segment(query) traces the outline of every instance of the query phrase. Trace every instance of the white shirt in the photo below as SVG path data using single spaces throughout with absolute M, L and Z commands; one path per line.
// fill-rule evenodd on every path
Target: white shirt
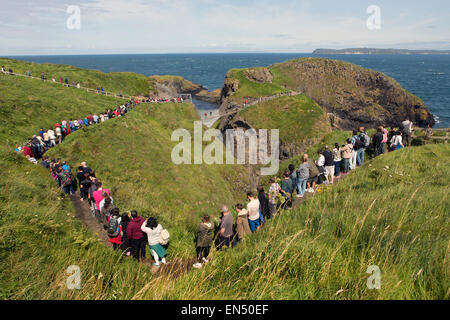
M 159 223 L 158 225 L 155 229 L 151 229 L 147 227 L 146 226 L 147 221 L 146 223 L 145 221 L 141 227 L 141 230 L 147 234 L 148 242 L 150 246 L 155 245 L 160 243 L 160 236 L 161 232 L 163 229 L 161 225 Z
M 317 161 L 317 166 L 324 166 L 325 162 L 325 157 L 322 155 L 320 155 L 318 160 Z
M 249 214 L 249 220 L 250 220 L 254 221 L 259 219 L 259 211 L 260 203 L 258 199 L 253 199 L 253 200 L 249 202 L 247 206 L 247 210 Z
M 56 138 L 55 134 L 53 130 L 48 130 L 49 139 L 51 140 L 55 140 Z

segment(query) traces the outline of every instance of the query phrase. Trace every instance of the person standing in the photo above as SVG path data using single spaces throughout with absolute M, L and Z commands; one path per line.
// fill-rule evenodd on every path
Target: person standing
M 236 204 L 235 208 L 238 214 L 236 218 L 236 232 L 237 234 L 235 238 L 235 245 L 240 241 L 242 241 L 247 235 L 252 233 L 252 232 L 249 225 L 248 214 L 248 210 L 244 209 L 242 204 Z
M 351 153 L 350 164 L 350 170 L 354 170 L 356 167 L 357 154 L 357 150 L 355 147 L 355 145 L 359 139 L 358 134 L 356 130 L 353 130 L 353 134 L 351 138 L 350 139 L 351 143 L 353 146 Z
M 254 197 L 254 196 L 253 192 L 247 192 L 247 199 L 250 201 L 247 205 L 247 210 L 249 214 L 249 222 L 250 228 L 252 232 L 259 231 L 261 227 L 260 220 L 259 210 L 260 208 L 260 203 L 258 199 Z
M 232 239 L 233 233 L 233 217 L 231 213 L 229 211 L 228 206 L 224 205 L 223 205 L 221 210 L 222 212 L 222 216 L 220 225 L 219 238 L 219 243 L 218 250 L 221 250 L 224 246 L 228 248 L 230 247 L 231 237 Z M 258 218 L 259 216 L 259 211 L 258 213 Z
M 274 177 L 273 176 L 270 180 L 271 186 L 270 186 L 268 195 L 269 197 L 269 209 L 270 215 L 271 217 L 275 215 L 277 211 L 278 198 L 279 192 L 280 194 L 281 189 L 280 185 L 277 183 Z
M 326 145 L 324 150 L 323 155 L 325 159 L 325 174 L 326 182 L 330 184 L 334 184 L 334 179 L 335 167 L 333 153 L 329 150 L 329 146 L 327 145 Z
M 383 154 L 387 153 L 387 150 L 386 145 L 388 141 L 388 131 L 385 126 L 382 126 L 383 132 L 383 139 L 382 144 L 383 142 L 382 146 Z
M 207 260 L 212 242 L 212 235 L 211 233 L 215 226 L 211 223 L 209 215 L 204 215 L 201 222 L 198 226 L 196 231 L 197 237 L 196 244 L 197 262 L 192 266 L 195 268 L 202 268 L 202 263 L 208 263 L 209 261 Z
M 404 145 L 408 147 L 411 145 L 411 140 L 412 128 L 413 124 L 412 121 L 409 120 L 409 118 L 407 118 L 402 122 L 402 126 L 403 130 L 402 131 L 405 144 Z
M 292 209 L 292 199 L 294 188 L 290 175 L 288 171 L 285 171 L 283 175 L 283 180 L 281 183 L 281 187 L 282 193 L 285 199 L 284 203 L 282 204 L 282 208 L 288 210 Z
M 299 198 L 303 198 L 305 193 L 306 189 L 307 182 L 310 176 L 310 166 L 308 162 L 308 155 L 304 154 L 302 159 L 302 163 L 297 171 L 298 187 L 299 194 L 296 196 Z
M 261 184 L 257 188 L 258 194 L 258 198 L 260 205 L 259 211 L 260 215 L 260 219 L 261 225 L 264 225 L 265 223 L 265 217 L 266 219 L 269 215 L 268 200 L 265 193 L 264 188 Z
M 360 134 L 359 139 L 361 142 L 361 146 L 359 150 L 357 150 L 357 161 L 360 166 L 362 166 L 364 164 L 365 158 L 365 152 L 367 147 L 369 147 L 370 143 L 370 137 L 368 136 L 364 127 L 360 127 Z M 387 129 L 386 131 L 386 142 L 387 140 Z
M 341 177 L 340 174 L 340 169 L 342 160 L 341 151 L 341 150 L 338 143 L 335 143 L 335 147 L 333 150 L 333 157 L 335 168 L 335 178 L 339 179 Z
M 56 137 L 55 133 L 52 129 L 51 127 L 47 132 L 49 136 L 49 142 L 50 140 L 49 147 L 53 147 L 56 146 Z
M 353 144 L 352 144 L 350 139 L 347 139 L 346 141 L 347 143 L 341 150 L 344 163 L 344 167 L 343 174 L 348 174 L 348 173 L 350 169 L 350 160 L 352 156 Z
M 377 129 L 377 133 L 374 135 L 373 140 L 374 149 L 375 153 L 375 157 L 379 156 L 379 155 L 383 154 L 383 146 L 382 148 L 383 140 L 383 131 L 382 127 L 378 127 Z
M 163 230 L 162 226 L 159 224 L 155 218 L 149 218 L 149 219 L 144 221 L 144 222 L 141 226 L 141 231 L 147 234 L 148 243 L 149 245 L 150 251 L 155 261 L 153 264 L 154 267 L 160 267 L 160 262 L 166 265 L 166 260 L 165 258 L 167 254 L 166 249 L 160 244 L 161 233 Z M 144 246 L 144 253 L 145 251 L 145 244 Z
M 146 255 L 145 253 L 146 237 L 144 233 L 141 228 L 145 221 L 142 217 L 138 216 L 138 214 L 134 209 L 131 213 L 132 220 L 128 224 L 126 233 L 130 243 L 132 256 L 137 260 L 144 260 Z

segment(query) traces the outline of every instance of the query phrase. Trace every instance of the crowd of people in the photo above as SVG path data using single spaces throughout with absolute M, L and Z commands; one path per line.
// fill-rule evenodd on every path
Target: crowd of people
M 262 185 L 257 187 L 257 193 L 249 192 L 246 195 L 248 201 L 246 205 L 239 203 L 232 207 L 236 213 L 234 218 L 229 206 L 223 204 L 219 223 L 214 223 L 209 215 L 204 215 L 196 230 L 196 261 L 193 267 L 200 268 L 209 261 L 208 257 L 213 244 L 218 251 L 236 246 L 248 235 L 261 230 L 267 221 L 283 210 L 292 210 L 295 192 L 297 198 L 303 198 L 306 193 L 315 193 L 320 184 L 334 184 L 336 180 L 364 164 L 367 149 L 371 148 L 375 157 L 390 151 L 398 150 L 411 144 L 412 122 L 406 118 L 399 129 L 392 129 L 389 133 L 386 127 L 379 127 L 371 139 L 363 126 L 354 131 L 344 144 L 335 143 L 333 147 L 326 145 L 323 150 L 319 150 L 315 162 L 308 154 L 304 154 L 300 166 L 290 164 L 280 179 L 272 176 L 267 193 Z M 148 99 L 140 101 L 130 101 L 114 109 L 108 109 L 105 113 L 88 115 L 83 119 L 58 122 L 47 130 L 42 129 L 21 148 L 16 145 L 16 152 L 22 152 L 31 161 L 35 163 L 42 158 L 41 165 L 46 168 L 65 194 L 72 195 L 79 189 L 80 200 L 88 203 L 92 214 L 103 227 L 115 250 L 121 250 L 124 255 L 133 257 L 139 261 L 146 259 L 146 245 L 148 244 L 155 268 L 167 263 L 166 258 L 170 233 L 162 227 L 155 218 L 144 219 L 134 210 L 123 214 L 114 204 L 114 200 L 109 189 L 105 188 L 96 176 L 95 172 L 84 162 L 80 164 L 75 175 L 67 163 L 59 159 L 50 159 L 42 154 L 48 149 L 62 142 L 67 135 L 79 129 L 106 121 L 112 118 L 123 116 L 137 104 L 144 102 L 155 102 L 159 100 Z
M 131 110 L 136 105 L 145 102 L 145 100 L 136 100 L 127 102 L 117 107 L 118 108 L 109 109 L 103 113 L 98 114 L 90 114 L 83 118 L 79 119 L 72 119 L 59 121 L 49 128 L 40 128 L 39 132 L 28 139 L 28 141 L 22 146 L 15 144 L 15 151 L 23 153 L 29 161 L 36 163 L 40 159 L 47 150 L 59 144 L 70 134 L 84 127 L 87 127 L 107 121 L 113 118 L 125 116 L 127 112 Z
M 142 102 L 151 103 L 160 103 L 169 102 L 178 103 L 182 103 L 188 100 L 187 95 L 171 98 L 154 97 L 142 98 Z M 53 77 L 52 77 L 51 81 L 54 83 L 60 82 L 59 83 L 68 87 L 72 87 L 80 89 L 82 88 L 79 82 L 75 83 L 75 80 L 70 81 L 68 76 L 63 77 L 59 77 L 59 81 Z M 4 74 L 15 75 L 12 68 L 6 70 L 5 66 L 1 66 L 1 73 Z M 103 87 L 97 87 L 94 91 L 98 94 L 105 95 L 107 94 Z M 41 72 L 40 78 L 43 82 L 48 80 L 44 72 Z M 32 77 L 31 71 L 27 69 L 26 76 L 28 77 Z M 119 96 L 124 97 L 120 91 Z
M 259 231 L 267 221 L 283 210 L 292 210 L 295 192 L 297 198 L 303 198 L 306 193 L 314 194 L 320 184 L 333 184 L 351 171 L 364 164 L 366 153 L 370 147 L 375 157 L 390 151 L 398 150 L 411 144 L 412 122 L 407 118 L 399 128 L 392 128 L 390 132 L 384 127 L 379 127 L 372 138 L 366 133 L 366 129 L 362 127 L 352 132 L 352 136 L 348 138 L 344 144 L 335 143 L 333 149 L 326 144 L 323 150 L 319 150 L 315 161 L 307 154 L 303 155 L 301 163 L 298 167 L 293 164 L 289 165 L 287 169 L 283 174 L 281 179 L 273 176 L 270 180 L 270 186 L 266 194 L 263 184 L 257 187 L 257 196 L 252 192 L 247 193 L 248 202 L 246 206 L 239 203 L 234 206 L 236 216 L 234 219 L 228 205 L 222 205 L 220 222 L 216 228 L 209 215 L 204 215 L 196 230 L 197 239 L 196 244 L 197 260 L 193 268 L 202 268 L 203 264 L 208 262 L 208 256 L 212 245 L 215 244 L 218 250 L 234 247 L 248 235 Z M 402 141 L 405 136 L 405 145 Z

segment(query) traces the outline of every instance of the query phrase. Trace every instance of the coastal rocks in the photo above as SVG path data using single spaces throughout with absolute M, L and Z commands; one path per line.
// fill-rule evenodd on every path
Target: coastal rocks
M 210 92 L 202 86 L 194 83 L 179 76 L 173 76 L 167 75 L 165 76 L 153 76 L 149 77 L 150 89 L 150 95 L 155 96 L 161 98 L 175 98 L 182 94 L 190 94 L 197 99 L 205 101 L 214 104 L 220 104 L 220 95 L 221 91 L 220 89 Z
M 302 92 L 314 100 L 329 113 L 333 114 L 335 121 L 334 125 L 338 128 L 347 130 L 361 126 L 374 127 L 382 125 L 398 127 L 403 120 L 408 117 L 417 125 L 423 127 L 436 124 L 434 118 L 422 100 L 405 90 L 393 79 L 381 73 L 366 69 L 347 62 L 325 59 L 305 58 L 290 61 L 272 66 L 276 68 L 288 78 L 289 88 Z
M 225 78 L 224 84 L 221 91 L 220 104 L 224 103 L 226 99 L 234 93 L 238 91 L 239 87 L 239 80 L 232 77 L 232 73 L 228 72 Z
M 268 68 L 255 68 L 253 69 L 249 69 L 245 71 L 244 70 L 244 74 L 249 80 L 260 83 L 272 83 L 273 77 L 271 73 Z

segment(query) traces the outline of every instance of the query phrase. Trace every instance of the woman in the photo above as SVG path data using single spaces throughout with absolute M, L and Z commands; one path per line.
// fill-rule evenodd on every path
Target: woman
M 197 228 L 196 232 L 197 234 L 196 248 L 197 258 L 197 263 L 194 264 L 193 267 L 198 269 L 202 268 L 202 263 L 208 263 L 209 261 L 207 260 L 212 242 L 212 236 L 211 232 L 214 228 L 214 225 L 212 224 L 208 215 L 204 215 L 202 221 Z
M 260 186 L 257 187 L 258 195 L 258 199 L 260 203 L 260 206 L 259 211 L 260 215 L 261 225 L 264 225 L 265 223 L 265 218 L 268 216 L 269 212 L 268 204 L 268 200 L 266 196 L 264 191 L 264 187 L 260 185 Z
M 118 208 L 114 208 L 114 210 L 112 210 L 112 215 L 108 217 L 107 224 L 107 229 L 109 238 L 109 242 L 113 244 L 113 249 L 116 250 L 121 248 L 122 242 L 122 236 L 123 232 L 121 224 L 121 220 L 120 213 Z M 118 230 L 113 230 L 113 228 L 111 227 L 118 228 Z M 112 235 L 116 235 L 117 233 L 117 236 L 110 236 L 110 231 Z
M 245 238 L 245 236 L 252 233 L 248 221 L 248 211 L 244 208 L 242 204 L 236 204 L 235 208 L 238 214 L 236 218 L 236 230 L 237 236 L 235 239 L 235 245 L 240 241 Z
M 350 160 L 352 156 L 353 146 L 350 139 L 348 139 L 346 140 L 347 144 L 341 149 L 342 155 L 342 157 L 344 161 L 344 168 L 343 175 L 348 174 L 348 173 L 350 169 Z
M 83 179 L 80 182 L 80 190 L 81 200 L 83 201 L 88 199 L 89 191 L 90 186 L 91 188 L 92 182 L 88 173 L 84 173 Z
M 161 259 L 161 263 L 166 264 L 166 250 L 160 243 L 160 236 L 163 229 L 161 225 L 156 222 L 158 221 L 154 218 L 150 218 L 144 222 L 141 227 L 142 231 L 147 234 L 148 241 L 151 253 L 155 261 L 152 265 L 159 268 Z
M 391 141 L 391 149 L 393 150 L 397 150 L 405 148 L 402 142 L 402 133 L 399 131 L 398 130 L 392 138 Z
M 335 176 L 336 178 L 340 178 L 340 169 L 342 160 L 341 151 L 341 150 L 338 143 L 335 143 L 335 147 L 332 152 L 333 153 L 333 157 L 335 168 Z
M 271 217 L 276 214 L 277 210 L 278 196 L 280 194 L 281 188 L 279 184 L 276 181 L 274 177 L 273 176 L 270 180 L 271 185 L 269 189 L 269 194 L 268 192 L 269 200 L 268 204 L 269 206 L 269 213 Z
M 319 175 L 319 182 L 317 183 L 321 184 L 322 179 L 325 172 L 325 158 L 322 151 L 320 149 L 318 152 L 319 157 L 317 161 L 315 163 L 318 169 L 320 174 Z

